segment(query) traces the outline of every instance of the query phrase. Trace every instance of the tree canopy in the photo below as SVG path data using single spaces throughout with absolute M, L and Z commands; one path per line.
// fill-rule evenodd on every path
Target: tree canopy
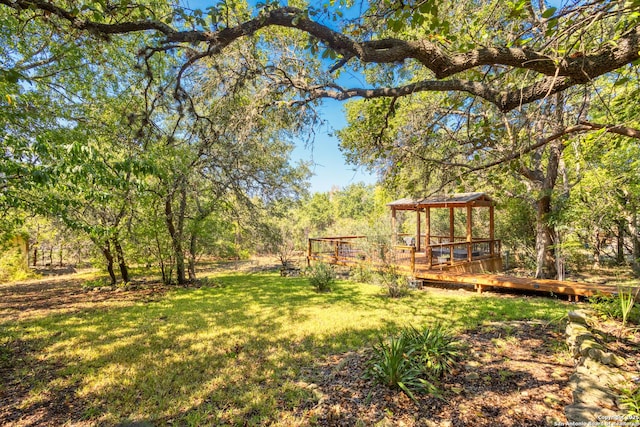
M 9 231 L 37 212 L 89 237 L 103 256 L 115 282 L 114 261 L 126 281 L 128 256 L 158 260 L 168 282 L 175 273 L 179 282 L 195 276 L 194 261 L 204 249 L 237 254 L 242 241 L 260 236 L 305 235 L 322 229 L 357 230 L 355 223 L 335 221 L 335 217 L 354 218 L 363 210 L 378 210 L 384 203 L 369 198 L 370 188 L 351 187 L 348 191 L 305 197 L 306 165 L 289 162 L 292 140 L 312 136 L 318 117 L 314 109 L 324 97 L 345 100 L 349 125 L 338 133 L 348 160 L 381 173 L 389 190 L 404 195 L 444 191 L 488 189 L 498 192 L 514 221 L 534 220 L 533 228 L 522 224 L 504 229 L 531 232 L 538 275 L 555 275 L 556 251 L 570 235 L 597 241 L 570 223 L 578 216 L 593 213 L 589 221 L 623 243 L 631 236 L 636 256 L 639 252 L 636 164 L 629 160 L 637 152 L 640 39 L 640 1 L 560 2 L 517 0 L 370 2 L 331 0 L 325 4 L 269 1 L 253 5 L 241 0 L 214 1 L 204 9 L 191 9 L 178 0 L 0 0 L 0 149 L 0 207 Z M 616 183 L 616 196 L 587 213 L 583 202 L 595 198 L 587 183 L 603 179 Z M 291 214 L 306 232 L 294 231 L 278 221 Z M 604 156 L 593 147 L 605 147 L 616 155 Z M 294 202 L 302 198 L 309 205 L 299 211 Z M 379 213 L 358 220 L 376 222 Z M 282 208 L 286 198 L 294 210 Z
M 508 111 L 576 86 L 590 84 L 594 79 L 633 63 L 640 58 L 639 2 L 635 1 L 584 2 L 570 1 L 560 8 L 550 7 L 544 2 L 517 1 L 447 2 L 375 2 L 368 6 L 344 0 L 319 7 L 311 6 L 299 8 L 266 1 L 252 13 L 238 3 L 227 1 L 213 4 L 205 10 L 187 10 L 176 3 L 92 0 L 83 2 L 35 0 L 0 0 L 1 4 L 16 11 L 22 20 L 36 19 L 60 31 L 76 31 L 105 39 L 113 36 L 144 32 L 148 34 L 148 43 L 140 46 L 139 54 L 146 59 L 160 52 L 182 52 L 182 58 L 176 86 L 176 96 L 182 96 L 181 76 L 191 67 L 204 58 L 225 55 L 228 47 L 262 35 L 278 27 L 294 29 L 308 37 L 305 49 L 313 53 L 323 48 L 325 57 L 335 58 L 336 62 L 328 71 L 334 73 L 347 65 L 356 68 L 369 64 L 384 64 L 400 71 L 406 67 L 420 72 L 410 79 L 399 78 L 387 85 L 383 82 L 366 88 L 341 88 L 329 72 L 322 80 L 310 81 L 277 69 L 281 80 L 304 92 L 304 100 L 322 97 L 341 99 L 404 96 L 423 91 L 465 92 L 489 101 L 503 111 Z M 360 15 L 352 19 L 342 18 L 342 8 L 364 7 Z M 326 23 L 328 17 L 338 21 L 336 25 Z M 17 70 L 5 70 L 15 77 Z

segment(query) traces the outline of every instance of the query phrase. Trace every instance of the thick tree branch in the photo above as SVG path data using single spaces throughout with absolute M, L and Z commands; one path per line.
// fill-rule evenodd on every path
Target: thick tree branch
M 640 139 L 640 130 L 622 125 L 601 124 L 597 124 L 585 121 L 580 121 L 580 125 L 589 128 L 586 130 L 597 130 L 606 129 L 606 132 L 612 133 L 633 138 Z
M 332 90 L 317 89 L 311 92 L 313 98 L 325 97 L 344 99 L 359 96 L 367 98 L 387 96 L 395 97 L 408 95 L 417 91 L 463 91 L 483 98 L 494 104 L 502 111 L 508 111 L 520 106 L 562 91 L 572 86 L 586 83 L 594 78 L 615 70 L 640 58 L 640 26 L 634 27 L 613 41 L 604 44 L 590 52 L 583 52 L 564 58 L 551 56 L 529 49 L 503 46 L 485 47 L 461 53 L 449 53 L 435 43 L 425 39 L 417 40 L 404 40 L 392 38 L 366 41 L 359 41 L 310 19 L 305 11 L 290 7 L 283 7 L 271 10 L 237 25 L 214 31 L 179 31 L 160 21 L 150 20 L 110 23 L 95 22 L 57 6 L 49 0 L 0 0 L 0 4 L 17 10 L 38 9 L 56 16 L 74 28 L 96 34 L 109 35 L 137 32 L 150 32 L 159 34 L 158 45 L 169 44 L 186 48 L 185 44 L 204 43 L 208 45 L 206 52 L 210 55 L 219 54 L 224 48 L 241 39 L 268 27 L 277 26 L 298 29 L 316 38 L 343 57 L 341 63 L 356 58 L 365 63 L 395 64 L 412 58 L 431 71 L 437 80 L 429 80 L 395 88 Z M 442 80 L 472 69 L 488 66 L 499 66 L 532 71 L 539 74 L 539 78 L 527 87 L 497 90 L 486 83 L 456 79 Z M 196 61 L 189 59 L 186 68 Z
M 519 90 L 507 91 L 498 91 L 487 83 L 465 80 L 452 79 L 448 80 L 427 80 L 397 87 L 375 88 L 343 88 L 333 84 L 320 87 L 312 87 L 301 84 L 295 87 L 309 93 L 308 102 L 321 98 L 330 98 L 338 100 L 345 100 L 358 97 L 367 98 L 394 97 L 394 98 L 406 96 L 419 92 L 437 92 L 450 91 L 465 92 L 482 98 L 492 103 L 505 112 L 562 91 L 576 84 L 571 78 L 557 78 L 547 77 L 532 85 Z
M 597 130 L 606 129 L 607 132 L 630 137 L 640 139 L 640 130 L 620 125 L 609 125 L 595 124 L 587 122 L 580 122 L 579 124 L 567 127 L 560 130 L 547 137 L 540 139 L 536 143 L 518 151 L 502 157 L 496 160 L 479 166 L 471 167 L 466 164 L 457 163 L 453 164 L 449 164 L 450 166 L 465 167 L 466 169 L 462 174 L 451 179 L 446 184 L 452 182 L 456 179 L 466 176 L 472 173 L 482 171 L 517 159 L 565 136 L 578 133 L 582 133 Z M 528 177 L 534 180 L 535 177 Z

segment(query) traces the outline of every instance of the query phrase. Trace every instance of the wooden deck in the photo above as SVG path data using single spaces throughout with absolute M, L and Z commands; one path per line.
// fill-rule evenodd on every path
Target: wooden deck
M 445 271 L 425 270 L 417 272 L 416 278 L 421 279 L 427 282 L 444 283 L 456 283 L 469 285 L 473 285 L 479 293 L 492 287 L 523 290 L 537 291 L 564 295 L 568 296 L 570 301 L 573 300 L 578 301 L 580 297 L 590 297 L 598 294 L 605 295 L 611 295 L 618 292 L 617 286 L 593 284 L 554 280 L 514 277 L 491 274 L 484 274 L 462 273 Z
M 493 274 L 487 274 L 501 270 L 500 241 L 490 242 L 483 240 L 471 242 L 436 244 L 431 245 L 422 252 L 416 252 L 414 247 L 405 245 L 395 246 L 390 250 L 394 265 L 410 277 L 427 282 L 473 285 L 478 292 L 491 288 L 503 288 L 544 292 L 568 296 L 570 300 L 577 300 L 581 297 L 589 297 L 598 294 L 609 295 L 619 292 L 616 286 L 543 279 L 522 278 Z M 309 239 L 309 244 L 307 258 L 308 262 L 317 261 L 346 266 L 355 266 L 366 264 L 374 267 L 383 265 L 380 259 L 371 259 L 371 254 L 380 253 L 386 251 L 382 247 L 378 250 L 366 247 L 366 238 L 362 236 L 343 236 L 313 239 Z M 640 287 L 633 287 L 635 293 Z

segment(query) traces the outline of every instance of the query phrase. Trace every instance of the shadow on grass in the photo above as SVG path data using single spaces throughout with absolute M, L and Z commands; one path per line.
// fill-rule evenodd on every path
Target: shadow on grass
M 315 293 L 304 278 L 284 278 L 271 274 L 216 276 L 219 286 L 214 288 L 178 289 L 151 303 L 102 311 L 88 311 L 72 314 L 59 314 L 40 319 L 7 325 L 13 337 L 29 343 L 31 364 L 50 361 L 50 372 L 39 379 L 26 376 L 17 362 L 8 366 L 8 374 L 24 382 L 53 402 L 69 390 L 75 390 L 68 421 L 90 420 L 110 425 L 143 421 L 192 425 L 231 424 L 264 424 L 278 420 L 292 408 L 315 404 L 318 398 L 310 388 L 299 384 L 302 371 L 328 355 L 349 351 L 374 342 L 377 336 L 407 324 L 428 324 L 438 321 L 459 329 L 471 328 L 488 319 L 505 320 L 537 318 L 549 319 L 566 310 L 554 301 L 503 299 L 462 295 L 442 296 L 419 291 L 403 299 L 382 298 L 380 289 L 373 286 L 339 282 L 331 293 Z M 11 404 L 14 412 L 31 413 L 42 406 L 26 391 L 25 397 Z

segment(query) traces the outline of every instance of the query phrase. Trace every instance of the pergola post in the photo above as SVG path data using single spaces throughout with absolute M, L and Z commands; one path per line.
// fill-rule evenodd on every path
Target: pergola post
M 431 231 L 430 212 L 431 208 L 430 207 L 426 207 L 425 214 L 425 246 L 428 247 L 431 243 L 431 235 L 430 237 Z
M 450 247 L 449 245 L 450 251 L 450 264 L 453 265 L 454 263 L 454 247 L 453 243 L 455 242 L 455 218 L 454 207 L 449 207 L 449 241 Z
M 427 260 L 427 268 L 431 270 L 433 263 L 431 246 L 431 232 L 430 211 L 431 209 L 428 205 L 425 210 L 425 253 Z
M 420 209 L 421 208 L 417 207 L 416 212 L 416 243 L 415 248 L 416 246 L 416 251 L 419 252 L 421 251 L 421 230 L 420 213 Z
M 472 259 L 472 206 L 468 204 L 467 206 L 466 225 L 466 230 L 467 252 L 467 258 L 470 263 Z
M 489 232 L 490 246 L 489 251 L 490 249 L 490 254 L 492 257 L 495 253 L 494 246 L 495 233 L 494 222 L 494 207 L 492 204 L 489 208 Z
M 396 245 L 398 240 L 397 239 L 396 219 L 396 209 L 392 208 L 391 224 L 392 230 L 392 246 Z
M 454 209 L 453 207 L 449 207 L 449 242 L 452 243 L 455 241 L 455 216 Z

